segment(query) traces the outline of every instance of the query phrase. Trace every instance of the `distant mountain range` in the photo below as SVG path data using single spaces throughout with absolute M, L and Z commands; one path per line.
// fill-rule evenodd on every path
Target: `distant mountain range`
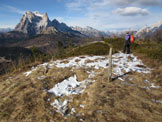
M 79 36 L 94 37 L 109 36 L 110 34 L 110 33 L 102 31 L 100 31 L 91 27 L 87 26 L 86 28 L 76 27 L 70 27 L 65 24 L 66 23 L 61 23 L 57 20 L 55 19 L 51 21 L 48 16 L 47 13 L 43 14 L 37 11 L 33 12 L 27 11 L 23 16 L 19 23 L 18 24 L 15 28 L 15 32 L 16 31 L 22 32 L 29 35 L 44 34 L 55 34 L 60 32 L 65 33 L 66 33 Z
M 105 36 L 103 37 L 108 37 L 112 34 L 109 32 L 101 31 L 88 26 L 84 28 L 76 26 L 77 27 L 71 27 L 73 30 L 78 31 L 83 34 L 89 37 L 98 37 Z
M 66 23 L 61 23 L 57 20 L 55 19 L 51 21 L 48 16 L 47 13 L 41 14 L 41 13 L 37 11 L 33 12 L 27 11 L 22 17 L 20 21 L 16 26 L 14 30 L 10 29 L 11 28 L 4 29 L 0 29 L 0 32 L 4 33 L 12 31 L 17 32 L 23 33 L 29 36 L 33 36 L 39 34 L 55 34 L 55 35 L 59 33 L 67 34 L 71 36 L 88 37 L 102 37 L 102 36 L 106 37 L 110 37 L 115 36 L 113 35 L 119 36 L 123 35 L 126 31 L 115 32 L 103 31 L 98 30 L 94 28 L 88 26 L 84 28 L 76 26 L 77 27 L 71 27 L 65 24 Z M 162 21 L 159 22 L 149 27 L 146 26 L 142 28 L 136 33 L 136 31 L 132 31 L 137 34 L 136 35 L 137 38 L 141 38 L 145 36 L 155 32 L 155 31 L 160 30 L 162 29 Z M 14 34 L 12 33 L 12 37 Z M 1 35 L 0 35 L 1 37 L 3 36 Z M 11 35 L 11 34 L 7 34 L 10 35 Z M 8 35 L 7 37 L 9 37 Z
M 0 28 L 0 33 L 6 33 L 12 31 L 14 29 L 8 28 Z
M 143 27 L 136 33 L 136 37 L 140 38 L 144 38 L 144 37 L 152 34 L 159 30 L 162 30 L 162 20 L 154 24 L 149 27 L 147 26 Z
M 101 37 L 103 34 L 105 37 L 105 33 L 89 27 L 86 29 L 77 30 L 71 27 L 70 27 L 64 23 L 60 23 L 59 21 L 55 19 L 51 21 L 48 17 L 47 13 L 43 14 L 42 14 L 38 12 L 33 12 L 27 11 L 22 17 L 19 23 L 16 25 L 15 29 L 11 30 L 10 32 L 4 33 L 0 33 L 0 46 L 11 47 L 15 47 L 32 48 L 33 46 L 37 48 L 41 51 L 45 53 L 52 53 L 56 51 L 58 46 L 58 42 L 61 42 L 64 48 L 68 46 L 69 42 L 69 40 L 72 41 L 73 45 L 80 45 L 85 42 L 84 41 L 88 42 L 92 40 L 92 39 L 85 39 L 85 38 L 94 36 L 96 37 L 97 36 Z M 93 41 L 95 41 L 98 39 L 93 39 Z

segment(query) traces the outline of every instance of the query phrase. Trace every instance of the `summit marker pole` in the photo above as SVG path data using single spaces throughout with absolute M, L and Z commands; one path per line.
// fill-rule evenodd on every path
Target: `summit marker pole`
M 108 70 L 108 82 L 111 82 L 112 80 L 112 47 L 110 47 L 109 56 L 109 63 L 108 67 L 109 65 Z

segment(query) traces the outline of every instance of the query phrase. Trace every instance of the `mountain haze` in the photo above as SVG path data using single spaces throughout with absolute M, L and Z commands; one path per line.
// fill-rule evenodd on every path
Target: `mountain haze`
M 0 33 L 6 33 L 12 31 L 12 29 L 10 28 L 0 28 Z
M 100 37 L 103 36 L 108 37 L 112 34 L 110 32 L 106 32 L 98 30 L 88 26 L 84 28 L 77 26 L 73 27 L 71 27 L 73 30 L 78 31 L 83 34 L 89 37 Z

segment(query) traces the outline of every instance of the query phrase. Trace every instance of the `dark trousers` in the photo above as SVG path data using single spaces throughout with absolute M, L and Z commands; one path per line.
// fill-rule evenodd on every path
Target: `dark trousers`
M 125 43 L 123 49 L 123 53 L 125 53 L 126 52 L 126 48 L 127 49 L 127 53 L 130 54 L 130 44 L 129 43 Z

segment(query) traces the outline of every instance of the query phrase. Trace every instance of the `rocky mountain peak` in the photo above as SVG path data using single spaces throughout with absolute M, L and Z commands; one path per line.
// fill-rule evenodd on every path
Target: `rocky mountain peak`
M 55 19 L 51 22 L 55 25 L 56 25 L 60 24 L 58 20 L 56 19 Z
M 43 17 L 43 13 L 42 15 L 39 11 L 33 11 L 35 12 L 31 12 L 36 16 Z
M 44 19 L 48 19 L 48 14 L 46 12 L 43 16 Z
M 61 32 L 70 33 L 75 35 L 79 35 L 82 34 L 78 31 L 72 30 L 72 28 L 68 26 L 64 23 L 62 21 L 61 24 L 58 20 L 54 19 L 52 22 L 52 24 L 57 30 Z
M 23 16 L 21 20 L 17 26 L 16 26 L 15 30 L 21 32 L 31 35 L 40 34 L 44 32 L 44 30 L 49 30 L 48 27 L 51 27 L 51 22 L 48 17 L 47 13 L 43 14 L 39 13 L 41 12 L 35 11 L 33 12 L 27 11 Z M 56 30 L 53 26 L 53 29 L 50 28 L 50 30 L 55 30 L 56 32 Z
M 74 31 L 64 23 L 61 23 L 55 19 L 53 21 L 49 20 L 48 14 L 46 13 L 42 14 L 38 11 L 30 12 L 32 11 L 27 11 L 23 16 L 21 20 L 18 24 L 15 29 L 15 31 L 23 32 L 23 33 L 31 35 L 40 34 L 46 34 L 60 32 L 73 34 L 78 35 L 80 34 L 80 32 Z
M 30 11 L 26 11 L 25 15 L 31 15 L 34 14 Z
M 35 16 L 32 12 L 28 11 L 27 11 L 22 18 L 25 22 L 26 19 L 28 19 L 30 23 L 32 20 Z
M 36 11 L 33 12 L 27 11 L 24 15 L 23 17 L 26 19 L 27 18 L 31 20 L 32 19 L 39 19 L 37 18 L 42 19 L 48 21 L 49 19 L 47 13 L 41 14 L 40 12 Z

